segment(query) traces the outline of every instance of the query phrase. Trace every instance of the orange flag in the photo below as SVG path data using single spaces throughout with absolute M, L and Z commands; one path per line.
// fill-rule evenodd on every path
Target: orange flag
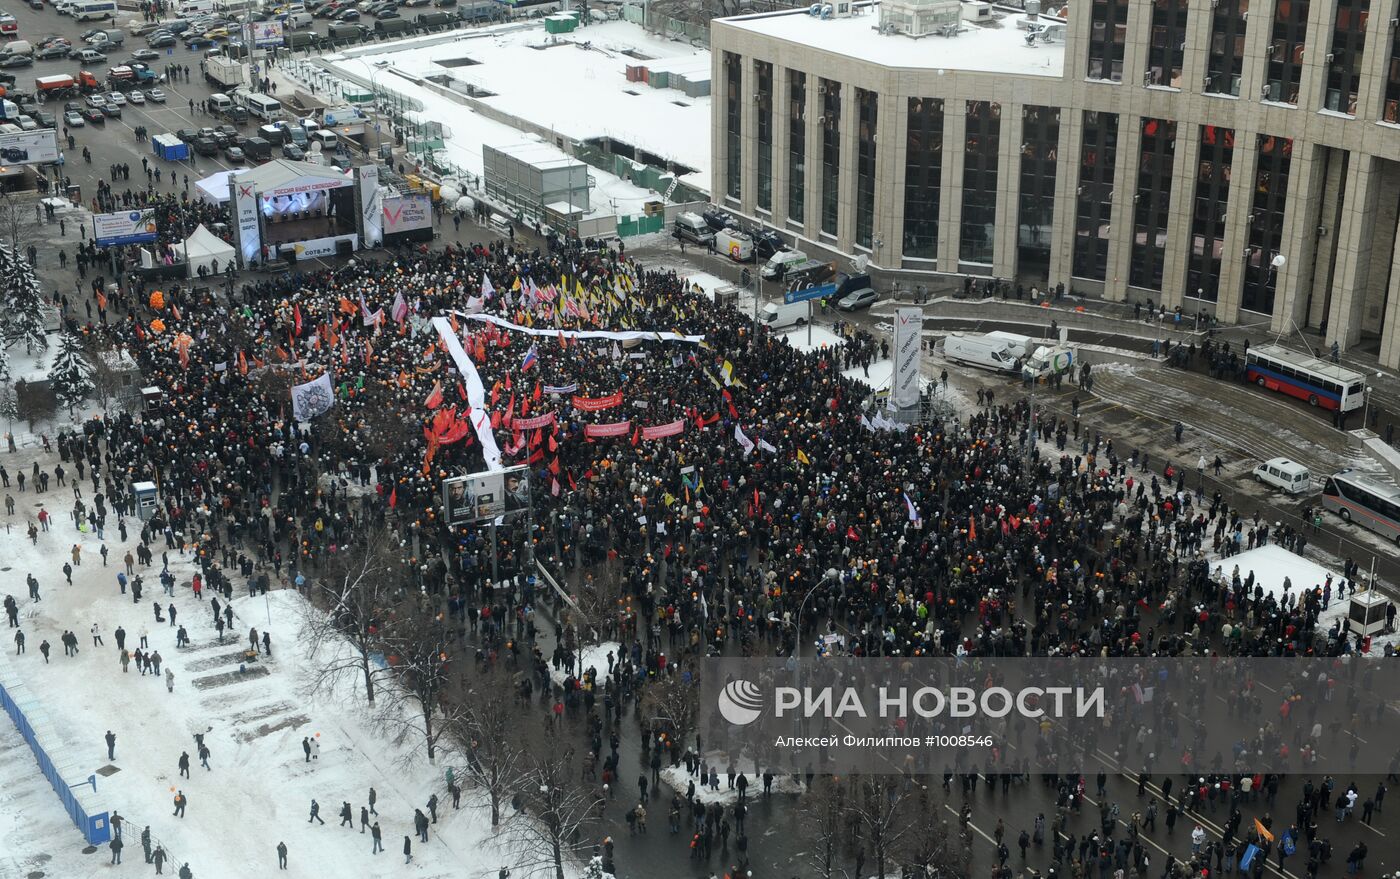
M 244 352 L 240 351 L 238 355 L 238 367 L 240 374 L 246 376 L 248 372 L 248 366 L 246 356 Z

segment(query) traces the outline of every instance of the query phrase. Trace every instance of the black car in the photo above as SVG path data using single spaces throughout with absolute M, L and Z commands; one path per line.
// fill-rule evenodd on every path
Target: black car
M 744 231 L 753 240 L 755 258 L 759 262 L 764 262 L 774 254 L 788 249 L 786 243 L 778 233 L 766 230 L 752 228 Z
M 182 128 L 175 131 L 176 136 L 183 142 L 188 143 L 192 143 L 198 135 L 196 130 L 188 128 Z
M 41 110 L 34 110 L 29 114 L 41 127 L 54 128 L 56 124 L 55 116 L 51 113 Z
M 8 54 L 0 58 L 0 68 L 15 68 L 32 66 L 33 62 L 33 57 L 28 54 Z
M 176 37 L 170 34 L 161 34 L 148 39 L 148 46 L 152 49 L 160 49 L 175 46 L 177 42 Z
M 67 57 L 71 47 L 66 44 L 56 43 L 36 49 L 35 56 L 40 60 L 61 59 Z
M 216 142 L 212 138 L 204 137 L 199 137 L 194 140 L 192 145 L 196 154 L 203 156 L 216 156 L 219 152 L 219 148 Z
M 717 208 L 713 208 L 703 212 L 702 216 L 705 221 L 712 231 L 718 232 L 728 228 L 738 228 L 738 221 L 730 214 Z
M 90 107 L 86 107 L 81 110 L 82 117 L 89 123 L 96 125 L 101 125 L 105 124 L 105 117 L 102 111 L 96 108 Z
M 118 105 L 109 102 L 102 105 L 101 112 L 107 116 L 115 118 L 120 118 L 122 115 L 122 108 Z

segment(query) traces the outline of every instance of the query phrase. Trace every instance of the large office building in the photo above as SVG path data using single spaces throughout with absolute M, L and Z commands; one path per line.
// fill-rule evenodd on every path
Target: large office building
M 747 15 L 713 21 L 713 197 L 734 212 L 893 272 L 969 274 L 1074 288 L 1116 300 L 1149 300 L 1192 313 L 1205 309 L 1226 323 L 1320 328 L 1343 348 L 1378 343 L 1382 364 L 1400 368 L 1400 0 L 1073 0 L 1064 6 L 1025 0 L 1025 8 L 941 0 L 855 4 L 835 1 L 808 9 Z

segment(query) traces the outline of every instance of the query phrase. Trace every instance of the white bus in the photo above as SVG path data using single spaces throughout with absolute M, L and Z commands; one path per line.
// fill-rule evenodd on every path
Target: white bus
M 261 119 L 270 123 L 281 116 L 282 107 L 279 101 L 266 95 L 251 92 L 242 94 L 242 101 L 251 116 Z
M 1246 358 L 1246 379 L 1264 388 L 1305 400 L 1311 405 L 1334 411 L 1347 412 L 1364 407 L 1366 381 L 1365 376 L 1332 363 L 1276 345 L 1259 345 L 1249 349 Z
M 1347 469 L 1328 477 L 1322 495 L 1323 506 L 1347 521 L 1354 522 L 1375 532 L 1400 545 L 1400 488 L 1380 483 Z
M 73 7 L 73 16 L 76 21 L 97 20 L 112 18 L 117 14 L 117 5 L 115 0 L 80 0 Z

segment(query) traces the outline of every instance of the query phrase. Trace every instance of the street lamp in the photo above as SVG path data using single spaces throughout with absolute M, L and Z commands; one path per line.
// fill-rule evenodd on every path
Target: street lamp
M 1368 384 L 1363 390 L 1364 405 L 1363 412 L 1363 420 L 1362 429 L 1369 429 L 1369 410 L 1371 393 L 1372 387 Z M 1381 378 L 1383 373 L 1378 371 L 1374 373 L 1374 378 Z

